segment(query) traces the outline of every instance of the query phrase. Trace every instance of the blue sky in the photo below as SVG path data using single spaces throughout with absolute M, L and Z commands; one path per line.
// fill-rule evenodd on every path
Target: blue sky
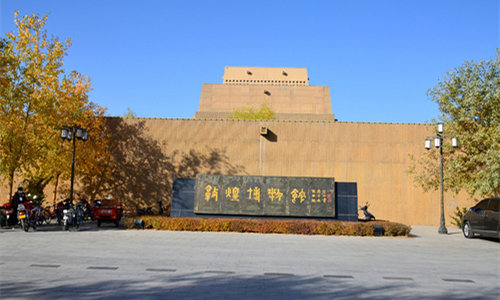
M 427 90 L 431 88 L 451 70 L 468 60 L 492 59 L 500 43 L 500 2 L 491 0 L 343 1 L 276 1 L 272 0 L 232 1 L 91 0 L 79 1 L 51 0 L 0 0 L 0 34 L 14 30 L 13 15 L 16 9 L 22 14 L 36 13 L 49 15 L 47 29 L 49 33 L 62 39 L 71 38 L 73 44 L 65 61 L 66 71 L 76 70 L 90 77 L 92 82 L 91 101 L 108 108 L 108 115 L 115 116 L 123 115 L 129 107 L 140 117 L 169 118 L 191 118 L 197 112 L 202 83 L 221 83 L 225 66 L 288 67 L 307 68 L 311 85 L 329 86 L 333 113 L 341 121 L 422 123 L 437 117 L 439 113 L 438 106 L 426 96 Z

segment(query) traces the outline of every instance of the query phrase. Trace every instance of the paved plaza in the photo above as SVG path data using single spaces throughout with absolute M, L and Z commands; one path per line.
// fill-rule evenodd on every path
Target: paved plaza
M 458 229 L 449 228 L 450 235 L 437 235 L 437 227 L 414 226 L 411 238 L 319 236 L 260 234 L 184 232 L 121 230 L 110 227 L 96 228 L 94 224 L 87 224 L 79 232 L 62 232 L 55 226 L 41 227 L 39 231 L 26 233 L 19 230 L 0 229 L 0 299 L 401 299 L 500 299 L 500 243 L 490 239 L 465 239 Z

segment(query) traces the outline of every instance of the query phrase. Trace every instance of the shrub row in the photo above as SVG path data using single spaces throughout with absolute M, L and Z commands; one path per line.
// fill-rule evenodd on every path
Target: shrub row
M 324 221 L 316 220 L 291 220 L 267 219 L 216 218 L 165 217 L 163 216 L 142 216 L 137 218 L 129 217 L 124 220 L 125 227 L 131 229 L 135 228 L 134 219 L 141 219 L 144 223 L 146 229 L 166 230 L 177 231 L 205 231 L 228 232 L 269 233 L 295 234 L 316 235 L 338 235 L 361 236 L 374 236 L 374 224 L 383 227 L 385 236 L 408 236 L 412 227 L 402 224 L 383 221 L 361 222 Z

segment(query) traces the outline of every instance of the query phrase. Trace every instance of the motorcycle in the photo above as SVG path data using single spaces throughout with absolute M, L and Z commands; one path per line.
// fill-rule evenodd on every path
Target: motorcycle
M 15 218 L 13 215 L 14 211 L 13 210 L 11 203 L 6 203 L 0 208 L 2 209 L 5 220 L 5 225 L 8 226 L 14 226 L 16 222 Z
M 45 221 L 44 215 L 42 213 L 41 202 L 37 200 L 37 195 L 31 196 L 33 195 L 29 194 L 27 196 L 27 202 L 31 208 L 30 211 L 30 219 L 31 223 L 38 224 L 36 225 L 41 226 Z
M 3 227 L 7 225 L 7 221 L 5 211 L 4 213 L 3 207 L 0 207 L 0 226 Z
M 82 225 L 84 220 L 85 220 L 85 206 L 84 202 L 81 202 L 81 201 L 76 204 L 75 215 L 76 213 L 76 220 L 78 224 L 78 225 Z
M 93 218 L 93 216 L 90 205 L 89 204 L 87 201 L 82 199 L 77 204 L 77 208 L 80 208 L 81 210 L 81 219 L 84 221 L 88 220 Z
M 368 213 L 368 209 L 369 205 L 367 201 L 366 204 L 363 206 L 361 207 L 359 204 L 360 210 L 362 210 L 364 214 L 364 221 L 370 221 L 375 220 L 375 219 L 374 215 L 369 212 Z
M 30 231 L 29 230 L 30 226 L 35 230 L 36 230 L 36 223 L 31 220 L 29 212 L 30 212 L 29 204 L 27 203 L 20 203 L 18 206 L 17 213 L 17 217 L 21 226 L 21 228 L 26 232 Z

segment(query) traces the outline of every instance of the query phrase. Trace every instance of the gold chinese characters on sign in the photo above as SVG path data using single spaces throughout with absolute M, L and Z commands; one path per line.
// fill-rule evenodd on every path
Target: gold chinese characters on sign
M 292 204 L 301 204 L 307 201 L 311 203 L 332 203 L 331 194 L 327 194 L 327 190 L 323 189 L 310 189 L 309 198 L 303 188 L 297 187 L 299 188 L 293 188 L 288 195 Z M 205 193 L 204 201 L 219 201 L 219 187 L 206 184 L 204 187 Z M 224 199 L 228 201 L 240 202 L 240 187 L 234 186 L 232 187 L 227 187 L 224 191 Z M 266 195 L 271 202 L 281 202 L 284 195 L 280 188 L 271 187 L 267 189 L 267 195 Z M 243 195 L 246 199 L 261 202 L 261 190 L 259 186 L 247 188 L 245 196 Z
M 330 217 L 335 217 L 335 183 L 333 178 L 285 177 L 261 176 L 208 175 L 198 175 L 196 179 L 194 213 L 201 214 L 244 215 L 285 216 Z

